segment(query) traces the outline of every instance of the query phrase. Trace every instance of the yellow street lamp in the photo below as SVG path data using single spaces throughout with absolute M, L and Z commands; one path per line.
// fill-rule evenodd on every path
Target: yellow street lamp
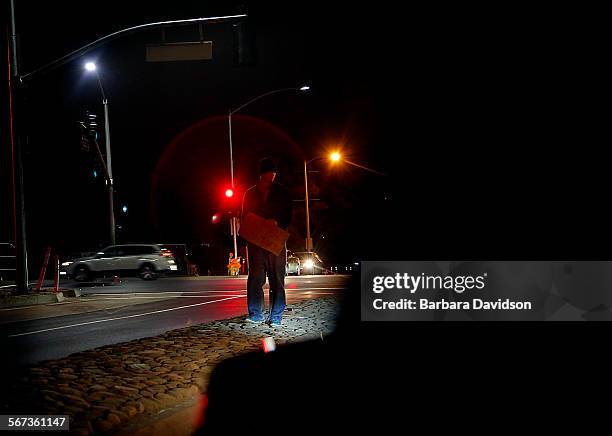
M 308 165 L 315 160 L 327 159 L 324 155 L 307 160 L 304 160 L 304 171 L 305 193 L 306 230 L 306 252 L 312 252 L 313 246 L 311 235 L 310 226 L 309 200 L 308 181 Z M 338 162 L 342 162 L 376 174 L 381 176 L 385 176 L 385 174 L 367 167 L 358 164 L 345 159 L 340 151 L 336 151 L 329 153 L 327 157 L 333 165 Z

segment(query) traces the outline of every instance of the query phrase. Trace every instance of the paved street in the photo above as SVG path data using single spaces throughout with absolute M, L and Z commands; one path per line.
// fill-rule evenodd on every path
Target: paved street
M 211 372 L 224 360 L 249 353 L 260 353 L 300 342 L 319 347 L 334 330 L 340 309 L 338 294 L 333 294 L 296 302 L 284 318 L 284 327 L 276 328 L 261 324 L 245 323 L 243 316 L 176 329 L 155 336 L 109 345 L 16 369 L 4 374 L 13 374 L 6 382 L 6 388 L 0 390 L 0 414 L 22 413 L 25 409 L 36 414 L 60 414 L 69 416 L 71 434 L 85 435 L 121 431 L 113 434 L 169 435 L 191 435 L 201 416 L 201 394 L 207 393 Z M 299 386 L 299 381 L 293 380 L 292 386 Z M 319 364 L 315 357 L 313 365 Z
M 0 333 L 5 353 L 5 361 L 17 365 L 33 363 L 43 360 L 63 357 L 73 353 L 102 346 L 160 334 L 167 331 L 196 324 L 238 316 L 246 313 L 246 277 L 230 278 L 197 277 L 193 278 L 166 278 L 151 282 L 137 279 L 128 279 L 117 285 L 81 287 L 83 295 L 78 301 L 26 308 L 0 310 L 0 320 L 10 318 L 10 322 L 0 324 Z M 303 276 L 286 278 L 288 306 L 300 301 L 342 292 L 347 280 L 347 276 Z M 63 284 L 64 287 L 79 287 L 75 284 Z

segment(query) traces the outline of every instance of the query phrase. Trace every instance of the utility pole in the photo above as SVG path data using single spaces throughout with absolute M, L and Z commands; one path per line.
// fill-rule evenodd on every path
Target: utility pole
M 28 284 L 27 249 L 26 242 L 25 209 L 23 175 L 23 138 L 21 125 L 24 123 L 14 114 L 21 113 L 18 109 L 22 106 L 22 94 L 21 89 L 22 85 L 19 74 L 19 58 L 15 16 L 15 9 L 14 0 L 10 0 L 10 7 L 11 20 L 10 33 L 9 64 L 9 93 L 10 131 L 13 185 L 13 217 L 16 254 L 16 275 L 15 280 L 17 292 L 25 292 L 29 291 Z
M 305 190 L 305 202 L 306 224 L 306 230 L 307 230 L 305 247 L 307 252 L 311 252 L 313 247 L 312 246 L 312 241 L 310 227 L 309 199 L 308 184 L 308 172 L 307 167 L 309 162 L 304 159 L 304 168 Z
M 114 207 L 114 183 L 113 179 L 110 140 L 110 130 L 109 117 L 108 100 L 97 68 L 94 63 L 88 64 L 90 70 L 93 69 L 96 75 L 103 102 L 104 110 L 105 141 L 106 155 L 106 164 L 107 178 L 106 183 L 108 188 L 109 204 L 109 215 L 110 237 L 111 246 L 116 244 L 116 235 Z
M 108 184 L 109 206 L 110 237 L 111 245 L 116 245 L 116 239 L 115 218 L 114 209 L 114 187 L 112 171 L 111 159 L 110 136 L 108 108 L 108 101 L 105 96 L 103 102 L 104 107 L 105 123 L 105 134 L 106 156 L 108 173 L 109 177 L 107 182 Z

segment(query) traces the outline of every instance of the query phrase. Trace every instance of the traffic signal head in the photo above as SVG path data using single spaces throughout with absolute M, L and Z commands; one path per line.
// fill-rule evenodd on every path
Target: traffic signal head
M 215 213 L 212 217 L 211 220 L 214 225 L 220 221 L 220 215 L 219 213 Z
M 81 150 L 85 152 L 89 152 L 90 150 L 90 145 L 91 147 L 89 135 L 85 126 L 83 122 L 79 122 L 79 126 L 81 130 L 81 138 L 80 142 L 81 146 Z
M 98 126 L 97 115 L 86 110 L 85 114 L 85 118 L 82 124 L 85 126 L 85 130 L 86 134 L 93 138 L 97 140 L 98 138 Z
M 237 186 L 233 187 L 229 187 L 226 185 L 223 189 L 223 197 L 221 197 L 220 205 L 222 214 L 228 214 L 228 216 L 234 216 L 237 212 L 238 207 L 239 209 L 239 191 Z

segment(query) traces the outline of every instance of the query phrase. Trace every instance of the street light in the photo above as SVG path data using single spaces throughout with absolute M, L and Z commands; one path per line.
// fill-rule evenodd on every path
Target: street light
M 232 115 L 258 100 L 271 95 L 287 91 L 292 91 L 305 92 L 310 90 L 310 86 L 306 85 L 299 87 L 291 87 L 278 89 L 264 93 L 235 108 L 229 110 L 228 119 L 229 148 L 230 156 L 230 165 L 231 187 L 233 190 L 234 186 L 234 174 L 233 151 L 232 128 Z M 233 235 L 234 251 L 237 257 L 237 236 L 238 226 L 236 217 L 232 217 L 231 222 L 231 231 Z
M 108 177 L 107 183 L 108 187 L 109 203 L 109 207 L 110 235 L 111 245 L 116 245 L 115 228 L 114 203 L 113 195 L 114 196 L 113 180 L 111 160 L 110 135 L 109 119 L 108 100 L 106 96 L 96 64 L 93 62 L 87 62 L 84 66 L 88 72 L 95 72 L 96 76 L 103 100 L 105 123 L 106 164 Z
M 308 161 L 304 160 L 304 169 L 305 191 L 305 201 L 306 223 L 307 234 L 306 239 L 306 251 L 311 252 L 313 247 L 310 229 L 309 204 L 308 181 L 308 172 L 307 168 L 310 163 L 316 160 L 326 159 L 324 156 L 319 156 Z M 367 167 L 358 164 L 345 159 L 339 151 L 334 151 L 327 156 L 331 163 L 343 162 L 376 174 L 381 176 L 385 176 L 385 174 Z
M 312 162 L 316 160 L 325 159 L 322 155 L 308 160 L 304 160 L 304 170 L 305 192 L 305 203 L 306 225 L 307 234 L 306 237 L 306 251 L 311 252 L 313 248 L 310 227 L 309 201 L 308 182 L 308 165 Z M 333 163 L 340 161 L 342 157 L 340 152 L 336 151 L 329 154 L 328 159 Z

